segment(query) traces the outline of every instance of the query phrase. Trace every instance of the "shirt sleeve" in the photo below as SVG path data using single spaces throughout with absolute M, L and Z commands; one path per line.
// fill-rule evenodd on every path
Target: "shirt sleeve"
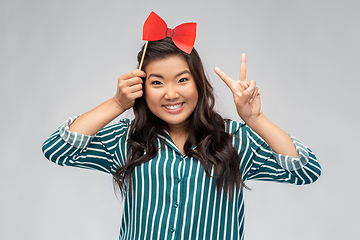
M 243 180 L 252 180 L 273 181 L 300 185 L 313 183 L 320 177 L 322 169 L 313 152 L 297 139 L 291 136 L 295 147 L 299 155 L 297 158 L 292 157 L 279 154 L 273 151 L 265 141 L 255 132 L 247 126 L 247 125 L 235 122 L 229 122 L 228 124 L 229 132 L 233 134 L 233 144 L 239 155 L 241 163 L 241 169 Z
M 97 170 L 112 174 L 121 166 L 125 163 L 126 159 L 127 140 L 130 123 L 130 119 L 123 119 L 117 124 L 103 128 L 96 135 L 90 136 L 70 131 L 69 128 L 70 125 L 77 117 L 70 117 L 43 143 L 42 150 L 46 158 L 55 163 L 62 166 L 69 166 Z

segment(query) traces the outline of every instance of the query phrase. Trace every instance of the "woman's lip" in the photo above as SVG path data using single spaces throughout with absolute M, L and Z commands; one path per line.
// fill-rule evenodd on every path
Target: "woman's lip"
M 162 105 L 164 106 L 173 106 L 183 104 L 183 102 L 177 102 L 179 103 L 167 104 Z
M 172 104 L 168 104 L 162 105 L 162 106 L 164 110 L 170 113 L 177 113 L 181 111 L 184 107 L 184 102 L 180 103 Z M 177 105 L 181 105 L 180 107 L 173 109 L 166 108 L 166 106 L 174 106 Z

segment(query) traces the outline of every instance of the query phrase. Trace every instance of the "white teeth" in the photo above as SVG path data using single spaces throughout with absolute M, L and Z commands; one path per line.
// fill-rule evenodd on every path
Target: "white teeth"
M 165 105 L 165 108 L 172 110 L 176 109 L 182 106 L 182 103 L 175 105 Z

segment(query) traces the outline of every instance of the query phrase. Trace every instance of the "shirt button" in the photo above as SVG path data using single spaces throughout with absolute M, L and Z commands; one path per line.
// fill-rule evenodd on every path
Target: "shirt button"
M 173 233 L 175 230 L 174 228 L 171 228 L 170 231 L 171 232 Z
M 181 179 L 177 177 L 176 180 L 179 184 L 181 180 Z
M 180 205 L 178 203 L 174 203 L 174 207 L 176 208 Z

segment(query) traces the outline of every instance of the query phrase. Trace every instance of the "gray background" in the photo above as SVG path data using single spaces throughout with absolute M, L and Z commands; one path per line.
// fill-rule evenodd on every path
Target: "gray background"
M 114 194 L 110 176 L 99 172 L 72 168 L 63 168 L 45 160 L 41 152 L 41 144 L 67 117 L 84 113 L 114 95 L 118 76 L 135 68 L 137 53 L 143 43 L 141 39 L 143 22 L 153 9 L 172 27 L 183 22 L 194 21 L 198 22 L 198 35 L 195 45 L 202 58 L 217 95 L 217 108 L 223 116 L 238 120 L 230 91 L 213 72 L 213 67 L 218 66 L 234 79 L 238 78 L 240 54 L 244 52 L 248 55 L 248 79 L 256 79 L 262 92 L 263 111 L 272 121 L 307 144 L 315 152 L 323 167 L 323 175 L 314 185 L 300 186 L 259 182 L 247 182 L 252 189 L 246 192 L 246 239 L 359 239 L 360 217 L 358 176 L 359 166 L 359 104 L 358 95 L 359 83 L 360 1 L 264 1 L 148 1 L 32 0 L 0 0 L 0 96 L 1 100 L 0 239 L 56 240 L 61 239 L 118 239 L 122 203 Z

